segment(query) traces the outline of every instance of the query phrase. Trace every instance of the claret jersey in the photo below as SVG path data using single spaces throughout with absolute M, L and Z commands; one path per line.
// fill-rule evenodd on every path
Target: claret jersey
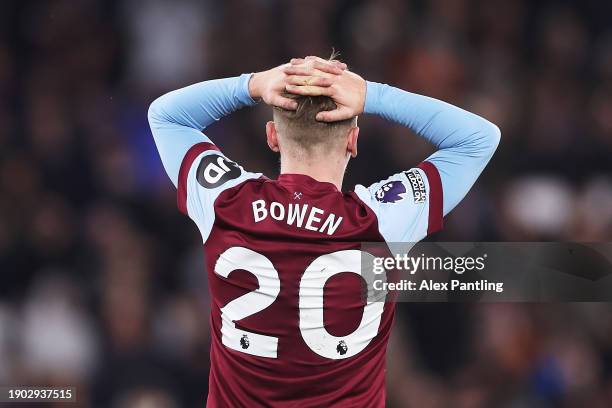
M 297 174 L 282 174 L 276 181 L 247 171 L 227 158 L 212 143 L 200 143 L 189 149 L 181 166 L 178 183 L 178 206 L 197 223 L 202 235 L 211 297 L 211 370 L 208 402 L 213 406 L 287 406 L 312 407 L 345 406 L 374 407 L 385 405 L 384 374 L 386 345 L 393 322 L 394 306 L 392 302 L 366 302 L 362 297 L 361 258 L 360 243 L 378 241 L 417 241 L 441 227 L 442 201 L 440 179 L 435 166 L 427 162 L 368 187 L 357 186 L 354 192 L 342 193 L 331 183 L 319 182 L 309 176 Z
M 364 278 L 361 274 L 361 242 L 415 242 L 442 227 L 442 219 L 467 193 L 492 156 L 500 139 L 499 129 L 485 119 L 444 102 L 368 81 L 364 112 L 374 114 L 408 127 L 439 149 L 418 166 L 366 187 L 357 185 L 352 193 L 342 193 L 333 185 L 299 174 L 281 174 L 276 181 L 247 171 L 224 155 L 201 130 L 235 110 L 255 104 L 248 91 L 249 73 L 237 77 L 206 81 L 170 92 L 150 104 L 149 123 L 166 172 L 178 191 L 178 205 L 199 227 L 204 247 L 211 299 L 211 365 L 208 402 L 210 407 L 382 407 L 385 402 L 385 353 L 394 315 L 393 300 L 369 302 L 362 297 Z

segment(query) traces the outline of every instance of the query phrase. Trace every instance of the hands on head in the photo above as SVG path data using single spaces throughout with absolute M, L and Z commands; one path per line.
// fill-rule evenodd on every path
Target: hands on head
M 335 60 L 330 61 L 317 57 L 309 56 L 305 58 L 294 58 L 288 63 L 264 72 L 254 74 L 249 83 L 249 92 L 253 98 L 262 98 L 265 103 L 286 109 L 293 110 L 297 108 L 297 102 L 282 95 L 286 92 L 299 95 L 310 96 L 327 96 L 333 99 L 337 106 L 335 110 L 320 112 L 315 119 L 320 121 L 331 122 L 349 119 L 362 113 L 364 108 L 366 89 L 365 80 L 358 75 L 347 70 L 347 65 Z

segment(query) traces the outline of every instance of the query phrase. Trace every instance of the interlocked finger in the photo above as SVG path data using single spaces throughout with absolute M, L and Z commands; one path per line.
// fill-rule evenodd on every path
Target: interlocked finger
M 326 87 L 310 85 L 286 85 L 286 90 L 291 93 L 306 96 L 327 96 L 331 97 L 333 94 L 333 89 L 330 87 Z
M 328 78 L 332 78 L 336 76 L 336 74 L 331 73 L 316 68 L 310 64 L 304 64 L 300 65 L 290 65 L 283 68 L 283 72 L 288 75 L 314 76 L 324 77 Z
M 328 75 L 338 75 L 342 74 L 343 70 L 341 67 L 333 63 L 329 62 L 322 63 L 322 62 L 314 60 L 308 60 L 310 61 L 305 61 L 299 64 L 291 63 L 284 67 L 284 72 L 289 73 L 294 72 L 291 70 L 300 69 L 303 74 L 308 75 L 308 72 L 315 71 L 320 73 L 324 73 Z
M 332 78 L 318 76 L 298 75 L 289 75 L 286 79 L 287 84 L 293 85 L 304 86 L 319 86 L 324 87 L 331 86 L 333 82 Z
M 326 60 L 322 58 L 315 56 L 308 56 L 303 60 L 306 62 L 310 62 L 314 63 L 317 68 L 321 69 L 323 69 L 319 67 L 326 66 L 330 66 L 328 65 L 334 66 L 343 70 L 347 69 L 347 65 L 337 60 Z
M 318 60 L 312 60 L 308 62 L 312 64 L 315 69 L 316 69 L 333 74 L 339 75 L 343 73 L 343 69 L 338 66 L 334 63 L 329 61 L 320 60 L 316 59 Z

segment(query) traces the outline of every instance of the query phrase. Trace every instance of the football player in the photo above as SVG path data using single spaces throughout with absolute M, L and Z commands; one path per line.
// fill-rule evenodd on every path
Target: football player
M 151 104 L 148 117 L 163 166 L 178 191 L 178 208 L 194 221 L 202 236 L 211 296 L 211 365 L 208 406 L 235 407 L 276 406 L 311 407 L 343 406 L 382 407 L 385 402 L 385 353 L 394 317 L 394 302 L 374 302 L 362 298 L 361 242 L 416 242 L 441 228 L 443 217 L 464 197 L 494 153 L 500 139 L 500 129 L 483 118 L 447 103 L 364 79 L 339 62 L 308 56 L 263 72 L 201 82 L 163 95 Z M 437 147 L 437 151 L 414 168 L 405 169 L 369 186 L 357 185 L 350 193 L 342 190 L 343 177 L 349 160 L 357 155 L 359 131 L 356 118 L 362 114 L 377 115 L 407 127 Z M 210 124 L 242 108 L 255 105 L 260 100 L 272 107 L 273 119 L 265 125 L 268 146 L 281 157 L 280 177 L 273 179 L 245 169 L 225 155 L 202 131 Z

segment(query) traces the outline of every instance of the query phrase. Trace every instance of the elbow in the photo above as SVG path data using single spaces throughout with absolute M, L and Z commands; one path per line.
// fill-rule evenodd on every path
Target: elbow
M 493 155 L 499 145 L 501 138 L 501 131 L 498 126 L 484 119 L 483 122 L 479 129 L 478 133 L 480 137 L 478 142 L 482 150 L 486 152 L 489 157 Z
M 147 115 L 150 126 L 163 124 L 164 123 L 173 121 L 172 113 L 172 106 L 175 102 L 173 100 L 174 91 L 171 91 L 155 99 L 149 106 Z
M 149 106 L 147 116 L 150 126 L 153 127 L 153 125 L 159 123 L 163 121 L 163 115 L 164 95 L 154 100 Z
M 501 132 L 500 128 L 496 125 L 490 122 L 487 123 L 489 124 L 488 139 L 493 154 L 497 148 L 501 140 Z

